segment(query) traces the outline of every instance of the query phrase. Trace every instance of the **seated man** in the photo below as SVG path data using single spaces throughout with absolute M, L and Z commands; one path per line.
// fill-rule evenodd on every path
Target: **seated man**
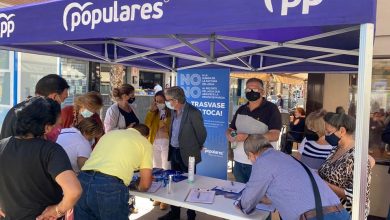
M 125 130 L 118 130 L 112 131 L 106 134 L 101 138 L 83 167 L 78 177 L 83 188 L 83 192 L 81 197 L 75 208 L 75 219 L 128 220 L 128 216 L 130 211 L 128 206 L 129 198 L 129 193 L 128 186 L 135 170 L 140 170 L 140 181 L 137 187 L 138 191 L 147 191 L 152 182 L 152 146 L 148 140 L 138 131 L 132 128 Z
M 237 205 L 243 212 L 247 214 L 251 213 L 259 202 L 267 203 L 272 202 L 272 206 L 278 210 L 282 219 L 297 220 L 304 216 L 304 219 L 316 219 L 315 202 L 315 198 L 311 181 L 308 174 L 302 165 L 292 157 L 274 149 L 262 135 L 250 135 L 245 142 L 244 147 L 245 152 L 253 165 L 251 176 L 243 192 L 240 200 Z M 320 193 L 322 203 L 324 219 L 350 219 L 350 215 L 342 206 L 339 199 L 320 177 L 316 173 L 312 172 Z

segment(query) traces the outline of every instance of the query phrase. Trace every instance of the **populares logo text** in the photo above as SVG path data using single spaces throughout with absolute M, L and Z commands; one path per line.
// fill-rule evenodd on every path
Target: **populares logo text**
M 13 20 L 11 20 L 15 15 L 16 14 L 11 14 L 7 15 L 3 13 L 0 13 L 0 38 L 6 37 L 9 38 L 12 32 L 13 33 L 15 29 L 15 24 Z
M 159 19 L 163 16 L 163 12 L 162 7 L 164 3 L 159 1 L 152 4 L 152 3 L 125 5 L 119 6 L 117 1 L 113 1 L 113 5 L 109 7 L 101 8 L 93 8 L 94 3 L 90 2 L 85 3 L 82 5 L 76 2 L 67 5 L 64 10 L 63 19 L 63 25 L 66 31 L 74 32 L 75 28 L 81 25 L 88 26 L 93 30 L 98 25 L 103 22 L 105 23 L 120 22 L 124 22 L 133 21 L 137 19 L 147 20 L 152 19 Z M 69 27 L 68 22 L 71 22 Z

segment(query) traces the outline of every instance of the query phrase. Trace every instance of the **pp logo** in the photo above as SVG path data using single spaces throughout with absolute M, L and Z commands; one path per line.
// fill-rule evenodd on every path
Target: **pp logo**
M 7 15 L 3 13 L 0 13 L 0 38 L 4 38 L 2 37 L 5 36 L 8 38 L 9 38 L 11 33 L 13 33 L 15 29 L 15 22 L 10 19 L 16 15 L 14 14 Z
M 323 0 L 281 0 L 282 2 L 281 11 L 281 15 L 283 16 L 287 16 L 288 14 L 288 9 L 297 7 L 298 5 L 302 3 L 302 14 L 309 14 L 309 10 L 311 6 L 312 7 L 319 5 L 322 1 Z M 272 0 L 264 0 L 265 2 L 265 4 L 268 10 L 272 13 L 274 12 L 272 2 Z

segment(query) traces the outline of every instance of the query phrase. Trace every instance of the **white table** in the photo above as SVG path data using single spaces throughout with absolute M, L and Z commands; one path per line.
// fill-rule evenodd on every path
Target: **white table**
M 219 179 L 196 175 L 194 183 L 190 184 L 186 180 L 176 183 L 172 183 L 172 193 L 168 195 L 167 187 L 161 187 L 157 192 L 153 193 L 142 192 L 134 191 L 130 191 L 130 194 L 133 195 L 145 198 L 148 198 L 172 205 L 189 209 L 205 213 L 209 215 L 215 216 L 226 219 L 242 220 L 253 219 L 259 220 L 266 219 L 269 214 L 270 213 L 257 210 L 250 215 L 245 215 L 233 205 L 234 200 L 226 198 L 222 195 L 215 196 L 214 204 L 189 203 L 184 201 L 188 194 L 190 189 L 194 188 L 207 189 L 211 189 L 217 186 L 222 186 L 230 183 L 230 181 L 222 180 Z

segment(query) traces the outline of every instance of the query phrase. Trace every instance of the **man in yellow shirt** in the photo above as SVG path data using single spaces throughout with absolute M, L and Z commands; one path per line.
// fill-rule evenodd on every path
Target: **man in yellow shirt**
M 129 185 L 135 170 L 140 170 L 140 181 L 137 188 L 141 191 L 147 191 L 152 182 L 152 147 L 149 141 L 136 130 L 131 128 L 126 130 L 115 130 L 108 133 L 101 138 L 83 167 L 78 177 L 81 183 L 83 189 L 83 193 L 75 208 L 75 219 L 127 220 L 128 220 L 129 210 L 128 204 L 129 198 L 129 191 L 127 187 Z

